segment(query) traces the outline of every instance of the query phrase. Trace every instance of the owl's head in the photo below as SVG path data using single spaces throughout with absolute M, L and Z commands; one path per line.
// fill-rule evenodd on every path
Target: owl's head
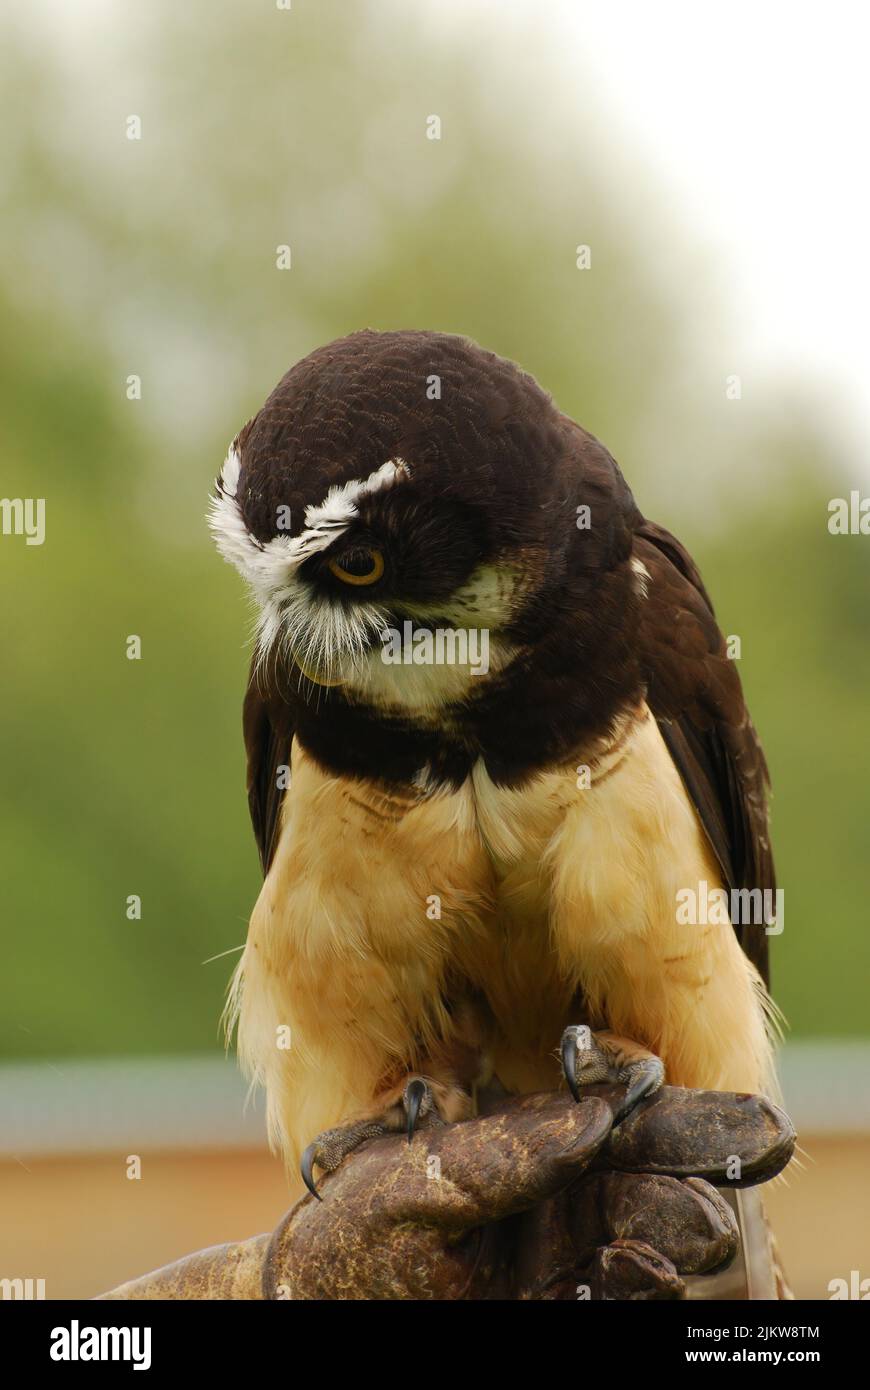
M 463 698 L 474 681 L 495 674 L 535 644 L 542 625 L 573 598 L 583 576 L 624 559 L 629 547 L 625 518 L 634 506 L 616 467 L 602 446 L 559 412 L 548 395 L 521 369 L 459 336 L 411 331 L 380 333 L 366 330 L 322 347 L 294 366 L 232 443 L 212 500 L 210 522 L 218 547 L 249 583 L 258 611 L 256 646 L 260 660 L 275 659 L 299 674 L 299 690 L 315 695 L 318 687 L 341 685 L 352 698 L 423 709 Z M 466 634 L 466 662 L 417 659 L 425 644 L 397 659 L 396 637 L 415 640 L 419 631 Z

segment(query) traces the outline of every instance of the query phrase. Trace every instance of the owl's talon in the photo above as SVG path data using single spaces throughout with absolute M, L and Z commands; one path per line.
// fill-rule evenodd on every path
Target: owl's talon
M 659 1089 L 664 1079 L 664 1068 L 660 1059 L 646 1049 L 628 1040 L 609 1033 L 594 1033 L 587 1025 L 567 1027 L 563 1034 L 560 1049 L 563 1073 L 574 1100 L 579 1102 L 583 1084 L 614 1083 L 626 1086 L 626 1093 L 614 1115 L 613 1124 L 614 1129 L 625 1119 L 642 1099 Z
M 319 1201 L 323 1200 L 314 1178 L 314 1165 L 328 1174 L 336 1170 L 348 1155 L 365 1140 L 380 1137 L 396 1128 L 390 1116 L 384 1115 L 360 1120 L 324 1131 L 305 1149 L 300 1163 L 301 1175 L 308 1191 Z
M 310 1143 L 302 1155 L 300 1167 L 303 1180 L 307 1189 L 321 1203 L 323 1199 L 318 1190 L 314 1179 L 313 1168 L 314 1164 L 317 1160 L 319 1147 L 317 1141 Z
M 343 1125 L 323 1131 L 304 1151 L 300 1166 L 302 1179 L 308 1191 L 319 1201 L 323 1200 L 314 1177 L 315 1166 L 327 1174 L 334 1172 L 349 1154 L 365 1141 L 405 1131 L 410 1144 L 419 1122 L 438 1123 L 466 1117 L 466 1112 L 444 1087 L 434 1082 L 430 1083 L 418 1076 L 412 1076 L 406 1082 L 402 1091 L 394 1090 L 384 1108 L 372 1115 L 362 1117 Z
M 579 1048 L 578 1044 L 579 1036 L 583 1030 L 577 1027 L 573 1026 L 566 1029 L 562 1037 L 560 1050 L 563 1074 L 575 1102 L 579 1102 L 581 1097 L 577 1077 L 577 1069 Z
M 619 1078 L 628 1082 L 625 1096 L 614 1116 L 612 1126 L 613 1130 L 624 1121 L 641 1100 L 657 1091 L 662 1085 L 664 1078 L 664 1066 L 657 1056 L 635 1062 L 626 1067 Z
M 431 1092 L 426 1082 L 419 1078 L 412 1078 L 406 1085 L 403 1095 L 403 1103 L 407 1118 L 407 1138 L 409 1146 L 413 1137 L 418 1119 L 421 1114 L 426 1115 L 433 1109 L 433 1101 Z

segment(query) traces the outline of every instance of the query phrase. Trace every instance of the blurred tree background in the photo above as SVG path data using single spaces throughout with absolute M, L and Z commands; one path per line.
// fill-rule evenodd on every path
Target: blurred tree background
M 866 836 L 870 782 L 866 711 L 869 665 L 866 539 L 828 535 L 827 502 L 857 485 L 805 383 L 743 382 L 743 399 L 726 398 L 725 377 L 741 369 L 728 328 L 727 294 L 710 255 L 607 128 L 582 82 L 566 82 L 538 28 L 506 21 L 502 31 L 444 22 L 436 5 L 295 0 L 292 7 L 161 3 L 100 6 L 83 30 L 56 5 L 22 9 L 3 20 L 1 67 L 10 118 L 3 125 L 5 252 L 1 265 L 3 496 L 46 498 L 46 544 L 0 540 L 5 607 L 2 742 L 5 935 L 0 988 L 0 1047 L 5 1058 L 214 1050 L 226 980 L 240 946 L 259 880 L 245 804 L 240 719 L 250 621 L 239 578 L 214 554 L 204 523 L 205 501 L 230 439 L 292 362 L 322 342 L 360 327 L 426 327 L 463 333 L 518 361 L 618 457 L 644 511 L 681 535 L 703 569 L 725 631 L 742 639 L 741 673 L 774 776 L 774 844 L 786 897 L 785 932 L 773 942 L 774 991 L 796 1034 L 853 1036 L 867 1032 Z M 142 661 L 126 660 L 127 635 L 142 637 Z M 142 921 L 126 919 L 129 894 L 142 896 Z M 276 247 L 292 247 L 292 270 L 276 269 Z M 591 247 L 591 270 L 576 269 L 577 245 Z M 141 376 L 142 400 L 126 399 L 129 375 Z M 441 116 L 442 139 L 425 138 L 429 115 Z M 127 139 L 128 116 L 141 118 L 142 140 Z

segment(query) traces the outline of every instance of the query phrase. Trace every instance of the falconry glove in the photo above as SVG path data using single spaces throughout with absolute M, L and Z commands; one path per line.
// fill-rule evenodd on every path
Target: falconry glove
M 404 1136 L 387 1136 L 362 1144 L 322 1184 L 322 1200 L 303 1196 L 270 1236 L 205 1251 L 116 1289 L 105 1298 L 232 1298 L 314 1300 L 491 1300 L 660 1299 L 757 1296 L 764 1281 L 772 1287 L 775 1259 L 766 1243 L 760 1208 L 750 1211 L 742 1241 L 738 1230 L 744 1214 L 728 1198 L 776 1176 L 792 1156 L 795 1134 L 783 1112 L 761 1097 L 665 1087 L 614 1129 L 612 1120 L 624 1093 L 617 1087 L 597 1087 L 576 1103 L 564 1094 L 542 1093 L 493 1101 L 487 1112 L 459 1124 L 425 1123 L 409 1145 Z

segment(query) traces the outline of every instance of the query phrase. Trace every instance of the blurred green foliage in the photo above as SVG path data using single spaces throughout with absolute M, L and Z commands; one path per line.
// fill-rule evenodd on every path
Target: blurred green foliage
M 774 840 L 786 902 L 786 932 L 774 942 L 774 990 L 796 1033 L 850 1035 L 867 1031 L 866 836 L 870 774 L 865 714 L 870 662 L 866 540 L 828 536 L 826 501 L 856 485 L 802 399 L 769 387 L 726 403 L 723 367 L 708 350 L 720 311 L 712 270 L 679 227 L 661 257 L 661 203 L 576 92 L 561 91 L 541 33 L 515 33 L 494 49 L 470 22 L 447 33 L 407 5 L 294 2 L 292 12 L 201 3 L 117 8 L 70 49 L 8 21 L 1 65 L 14 120 L 4 124 L 8 244 L 0 274 L 3 496 L 46 497 L 46 545 L 0 539 L 5 608 L 2 742 L 5 935 L 0 988 L 0 1046 L 5 1057 L 213 1049 L 233 956 L 202 963 L 241 944 L 259 875 L 244 799 L 240 717 L 250 622 L 239 579 L 213 554 L 204 523 L 205 500 L 227 442 L 293 361 L 319 343 L 358 327 L 422 326 L 466 333 L 524 365 L 619 457 L 644 511 L 679 533 L 702 565 L 725 631 L 742 637 L 742 674 L 775 779 Z M 127 921 L 124 903 L 130 893 L 142 896 L 142 921 Z M 275 247 L 292 245 L 293 270 L 275 270 Z M 576 244 L 592 246 L 593 270 L 575 269 Z M 126 400 L 126 376 L 142 374 L 143 400 Z M 142 116 L 142 142 L 124 138 L 129 113 Z M 424 138 L 429 113 L 443 117 L 442 141 Z M 126 637 L 141 636 L 143 660 L 126 660 Z

